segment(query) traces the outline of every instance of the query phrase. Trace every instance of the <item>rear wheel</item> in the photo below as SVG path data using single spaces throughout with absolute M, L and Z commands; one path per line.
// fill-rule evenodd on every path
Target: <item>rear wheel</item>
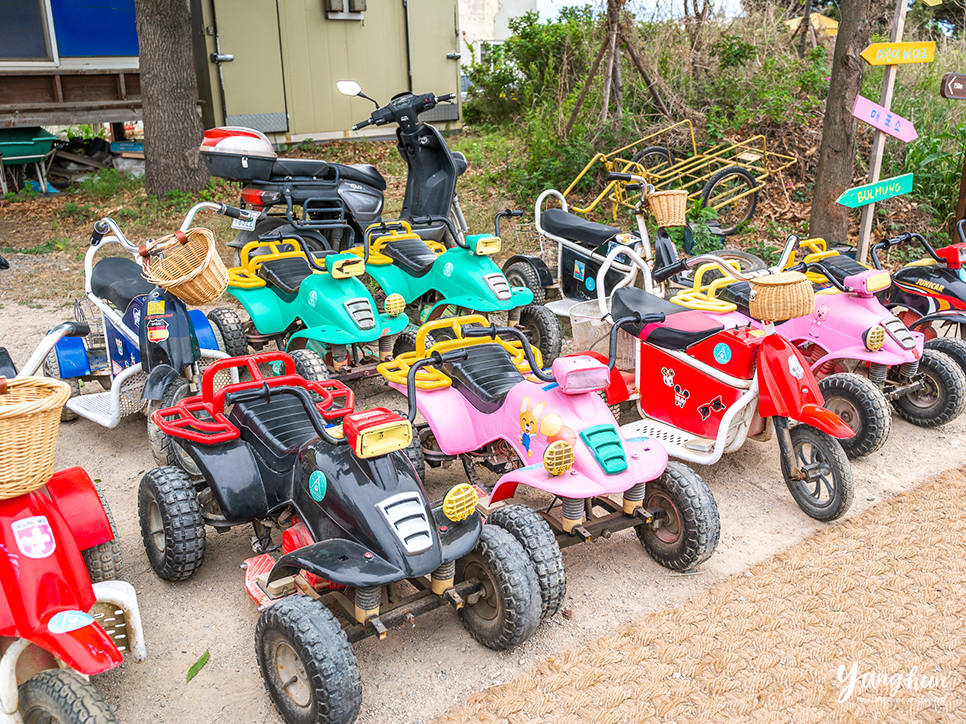
M 178 581 L 187 579 L 202 565 L 205 553 L 206 539 L 204 523 L 194 485 L 182 469 L 174 467 L 158 467 L 146 473 L 141 479 L 138 494 L 138 512 L 143 542 L 149 562 L 159 577 L 169 581 Z
M 894 407 L 904 420 L 921 427 L 934 427 L 948 423 L 960 415 L 966 403 L 966 377 L 956 361 L 945 353 L 936 349 L 925 349 L 921 358 L 917 374 L 913 376 L 913 381 L 921 381 L 922 387 L 900 397 L 893 402 Z
M 457 561 L 455 577 L 456 583 L 474 579 L 480 582 L 482 590 L 469 596 L 466 603 L 458 612 L 467 631 L 481 644 L 495 650 L 508 649 L 524 641 L 534 633 L 541 620 L 542 599 L 533 564 L 520 544 L 510 533 L 495 525 L 484 525 L 477 545 L 473 552 Z
M 314 351 L 309 349 L 299 349 L 289 353 L 294 363 L 297 374 L 307 380 L 312 381 L 324 381 L 329 379 L 328 369 L 320 355 Z
M 838 441 L 825 433 L 806 425 L 798 425 L 790 431 L 792 450 L 799 467 L 806 473 L 806 480 L 791 480 L 789 462 L 782 454 L 781 459 L 782 473 L 788 488 L 799 507 L 812 518 L 822 521 L 834 520 L 845 514 L 851 505 L 854 495 L 854 484 L 848 458 Z
M 121 579 L 123 575 L 123 560 L 116 525 L 110 509 L 100 490 L 95 489 L 98 494 L 100 501 L 108 520 L 113 539 L 81 551 L 92 583 Z
M 546 307 L 533 304 L 525 307 L 521 310 L 519 325 L 526 334 L 531 344 L 541 351 L 543 365 L 547 367 L 560 355 L 562 344 L 562 332 L 558 318 L 551 310 Z
M 406 329 L 396 337 L 393 346 L 393 356 L 397 357 L 408 352 L 412 352 L 416 351 L 416 339 L 418 330 L 414 329 Z M 427 350 L 432 347 L 432 345 L 436 343 L 437 339 L 435 335 L 431 333 L 427 333 L 425 342 L 425 346 Z
M 304 595 L 294 595 L 274 604 L 261 612 L 256 629 L 256 653 L 261 674 L 271 697 L 283 720 L 291 724 L 351 724 L 361 711 L 362 687 L 357 660 L 345 634 L 335 617 L 324 605 Z
M 62 669 L 43 670 L 22 684 L 19 689 L 19 713 L 25 724 L 55 724 L 59 722 L 66 724 L 118 724 L 112 708 L 95 687 L 71 670 Z
M 524 287 L 530 290 L 533 294 L 533 304 L 540 305 L 544 304 L 546 300 L 546 294 L 544 289 L 540 283 L 538 274 L 530 264 L 525 262 L 516 262 L 508 267 L 504 273 L 511 287 Z
M 682 463 L 671 461 L 661 477 L 646 484 L 643 507 L 652 511 L 657 510 L 654 521 L 636 526 L 635 530 L 641 543 L 653 559 L 663 566 L 672 570 L 681 571 L 692 569 L 709 558 L 716 548 L 720 535 L 720 520 L 716 503 L 706 484 L 700 476 Z
M 702 192 L 701 201 L 703 207 L 712 207 L 716 209 L 722 232 L 726 235 L 734 234 L 740 225 L 753 217 L 757 203 L 757 182 L 748 171 L 737 167 L 729 167 L 721 170 L 711 177 Z
M 525 550 L 534 567 L 541 594 L 541 620 L 545 620 L 553 616 L 559 611 L 566 594 L 566 578 L 562 556 L 554 534 L 546 520 L 532 508 L 518 504 L 510 504 L 497 509 L 486 520 L 486 525 L 495 525 L 510 533 Z
M 966 341 L 953 336 L 939 336 L 925 342 L 925 349 L 934 349 L 946 354 L 956 361 L 966 375 Z M 966 325 L 963 325 L 965 330 Z M 958 335 L 958 328 L 956 332 Z
M 56 351 L 51 351 L 44 363 L 44 374 L 48 377 L 61 380 L 70 386 L 70 399 L 80 395 L 80 386 L 77 378 L 62 378 L 57 357 Z M 61 421 L 71 421 L 77 419 L 78 414 L 72 411 L 65 405 L 61 411 Z
M 890 434 L 892 417 L 887 400 L 880 389 L 867 378 L 853 373 L 837 373 L 824 378 L 819 383 L 819 388 L 825 400 L 825 407 L 839 416 L 855 433 L 855 437 L 839 440 L 839 443 L 849 458 L 858 458 L 879 450 L 884 445 Z
M 197 465 L 183 448 L 169 435 L 163 432 L 149 415 L 147 421 L 148 440 L 152 455 L 159 466 L 175 466 L 179 467 L 192 477 L 200 477 L 201 473 Z M 160 410 L 172 407 L 191 395 L 190 386 L 186 378 L 177 377 L 170 382 L 156 408 Z
M 206 315 L 211 324 L 219 351 L 226 353 L 230 357 L 240 357 L 248 354 L 248 344 L 242 323 L 237 315 L 233 310 L 226 308 L 217 308 Z

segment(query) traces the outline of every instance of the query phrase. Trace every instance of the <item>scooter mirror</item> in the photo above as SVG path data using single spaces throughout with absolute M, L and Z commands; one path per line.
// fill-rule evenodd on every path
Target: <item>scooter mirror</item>
M 356 81 L 348 80 L 337 81 L 337 88 L 342 95 L 351 96 L 357 96 L 361 95 L 362 89 L 360 85 Z

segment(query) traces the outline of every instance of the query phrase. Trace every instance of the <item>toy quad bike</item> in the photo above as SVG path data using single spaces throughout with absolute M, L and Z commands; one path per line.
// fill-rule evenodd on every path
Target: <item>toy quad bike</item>
M 94 264 L 94 256 L 109 244 L 118 244 L 136 255 L 150 252 L 129 241 L 111 218 L 96 221 L 85 258 L 85 287 L 87 302 L 75 302 L 75 319 L 89 323 L 93 331 L 88 340 L 63 338 L 45 363 L 46 375 L 63 380 L 71 386 L 72 398 L 67 402 L 65 420 L 80 415 L 108 428 L 116 427 L 122 417 L 140 411 L 153 402 L 167 407 L 189 395 L 202 370 L 213 360 L 247 352 L 240 321 L 232 310 L 218 308 L 206 315 L 199 310 L 188 310 L 186 304 L 173 293 L 144 279 L 140 262 L 121 257 L 104 257 Z M 148 422 L 149 443 L 156 461 L 166 464 L 191 464 L 165 441 Z M 179 233 L 191 235 L 190 225 L 197 211 L 205 209 L 233 217 L 251 214 L 222 204 L 202 202 L 189 209 Z M 80 382 L 97 380 L 106 392 L 80 395 Z
M 379 224 L 366 231 L 366 247 L 351 250 L 358 256 L 367 258 L 366 270 L 384 292 L 401 295 L 410 310 L 410 317 L 415 325 L 464 311 L 485 314 L 508 312 L 508 325 L 521 328 L 548 363 L 560 354 L 562 334 L 557 317 L 546 307 L 533 304 L 533 293 L 525 287 L 511 287 L 507 278 L 489 257 L 500 250 L 500 237 L 486 234 L 472 235 L 448 249 L 439 243 L 422 239 L 406 221 Z M 397 355 L 414 349 L 415 329 L 397 339 L 394 351 Z M 440 223 L 455 232 L 450 221 L 443 217 L 426 217 L 421 219 L 412 219 L 414 223 Z M 521 213 L 504 211 L 496 215 L 497 232 L 500 218 Z
M 829 521 L 846 513 L 855 493 L 849 462 L 837 438 L 850 438 L 854 433 L 837 415 L 822 407 L 823 399 L 808 363 L 795 346 L 774 332 L 773 324 L 756 329 L 755 320 L 719 300 L 694 301 L 689 308 L 654 295 L 649 265 L 628 247 L 617 247 L 609 253 L 597 276 L 601 283 L 617 255 L 624 254 L 636 266 L 608 300 L 600 290 L 598 300 L 601 317 L 612 325 L 610 332 L 611 358 L 630 359 L 630 368 L 621 363 L 611 376 L 606 402 L 613 404 L 635 399 L 642 420 L 622 426 L 625 436 L 648 436 L 664 444 L 670 456 L 701 464 L 715 464 L 724 453 L 738 449 L 749 438 L 765 441 L 776 435 L 781 449 L 782 475 L 799 508 L 815 519 Z M 717 264 L 719 272 L 744 282 L 750 279 L 723 261 L 707 254 L 668 266 L 656 276 L 658 280 L 705 263 Z M 644 290 L 628 286 L 638 271 L 643 273 Z M 648 317 L 661 312 L 667 317 L 663 323 L 648 323 Z M 621 344 L 631 348 L 622 353 Z
M 394 342 L 408 323 L 402 298 L 396 293 L 385 297 L 382 313 L 368 290 L 358 277 L 365 273 L 367 258 L 354 255 L 307 251 L 297 235 L 276 239 L 266 236 L 248 243 L 241 251 L 242 265 L 229 270 L 229 292 L 243 304 L 252 321 L 244 325 L 247 343 L 259 351 L 272 339 L 280 350 L 304 350 L 320 357 L 340 379 L 347 380 L 375 373 L 375 364 L 391 356 Z
M 159 466 L 142 477 L 139 490 L 139 514 L 144 544 L 151 565 L 160 577 L 174 581 L 189 578 L 205 559 L 205 524 L 220 530 L 252 522 L 256 555 L 245 562 L 245 587 L 262 612 L 256 630 L 256 651 L 262 676 L 278 710 L 288 722 L 353 722 L 361 705 L 361 682 L 351 644 L 373 634 L 383 639 L 390 627 L 413 622 L 413 617 L 448 603 L 456 607 L 465 626 L 480 643 L 500 651 L 524 641 L 540 622 L 540 592 L 533 562 L 512 535 L 497 526 L 484 526 L 475 510 L 477 496 L 466 483 L 452 487 L 441 503 L 430 506 L 412 460 L 421 465 L 408 420 L 383 408 L 354 412 L 352 391 L 339 381 L 308 381 L 296 375 L 291 357 L 275 352 L 216 362 L 204 374 L 201 396 L 181 401 L 176 407 L 153 413 L 158 426 L 182 445 L 202 472 L 202 481 L 194 481 L 178 468 Z M 246 367 L 253 379 L 214 391 L 214 375 L 231 367 Z M 262 378 L 259 364 L 284 365 L 282 376 Z M 418 592 L 401 598 L 392 584 L 407 580 Z
M 516 504 L 497 507 L 513 497 L 519 484 L 553 495 L 553 504 L 539 512 L 563 547 L 633 527 L 646 551 L 660 564 L 674 570 L 689 570 L 712 556 L 721 530 L 716 503 L 703 480 L 683 465 L 669 462 L 661 443 L 645 437 L 625 438 L 598 392 L 608 384 L 608 366 L 582 355 L 555 359 L 551 375 L 544 372 L 534 350 L 519 330 L 489 326 L 479 314 L 427 323 L 417 333 L 417 349 L 379 367 L 391 386 L 408 396 L 410 421 L 418 409 L 427 422 L 418 428 L 425 458 L 432 465 L 460 457 L 469 478 L 477 487 L 490 521 L 499 524 L 532 515 L 532 509 Z M 483 490 L 478 468 L 486 468 L 500 476 L 492 490 Z M 544 589 L 544 608 L 554 612 L 563 598 L 555 590 Z M 433 332 L 447 330 L 449 338 L 425 348 Z M 520 535 L 525 547 L 541 540 L 534 525 L 529 541 Z M 611 494 L 622 494 L 622 504 L 610 500 Z M 502 337 L 516 337 L 515 346 Z
M 0 375 L 15 373 L 12 379 L 0 376 L 0 543 L 4 551 L 0 573 L 0 723 L 13 724 L 54 721 L 69 724 L 109 724 L 117 722 L 110 705 L 86 679 L 121 664 L 126 653 L 139 661 L 145 658 L 144 639 L 135 589 L 126 581 L 116 580 L 122 573 L 121 553 L 111 514 L 85 470 L 76 467 L 52 473 L 53 441 L 38 439 L 30 421 L 49 394 L 57 407 L 67 400 L 71 391 L 64 382 L 32 377 L 61 336 L 87 334 L 86 324 L 64 323 L 50 332 L 18 375 L 7 351 L 0 347 Z M 26 407 L 31 409 L 29 416 L 20 413 Z

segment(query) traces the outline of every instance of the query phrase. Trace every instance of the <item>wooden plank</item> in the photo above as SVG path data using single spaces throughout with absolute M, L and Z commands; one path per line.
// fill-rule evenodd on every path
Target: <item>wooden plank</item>
M 0 77 L 30 76 L 73 75 L 114 75 L 119 73 L 132 74 L 139 74 L 139 69 L 135 67 L 130 68 L 122 68 L 100 69 L 87 68 L 27 69 L 0 69 Z
M 884 107 L 859 95 L 856 99 L 852 110 L 853 117 L 863 121 L 880 131 L 907 143 L 918 138 L 918 134 L 912 122 L 905 119 Z
M 837 200 L 839 204 L 852 208 L 856 208 L 911 192 L 913 185 L 913 173 L 908 173 L 900 176 L 853 188 L 843 192 Z
M 64 102 L 64 97 L 62 85 L 59 75 L 53 75 L 54 87 L 54 95 L 56 103 L 60 103 Z
M 941 83 L 940 90 L 941 97 L 948 99 L 961 100 L 966 100 L 966 74 L 948 73 L 943 76 Z
M 58 149 L 55 153 L 55 157 L 100 169 L 107 168 L 108 166 L 89 157 L 81 155 L 70 153 L 62 149 Z

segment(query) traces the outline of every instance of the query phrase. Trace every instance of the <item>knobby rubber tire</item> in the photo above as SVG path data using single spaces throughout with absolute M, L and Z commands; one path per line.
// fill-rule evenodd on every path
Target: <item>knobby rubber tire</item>
M 288 724 L 351 724 L 360 712 L 362 700 L 362 686 L 357 660 L 345 634 L 336 618 L 323 604 L 303 595 L 294 595 L 272 605 L 261 613 L 256 627 L 255 640 L 259 668 L 276 708 Z M 285 644 L 295 651 L 302 665 L 310 692 L 308 706 L 301 706 L 285 692 L 273 662 L 273 650 L 277 652 L 279 644 Z
M 298 349 L 289 353 L 295 365 L 296 373 L 305 379 L 311 381 L 324 381 L 329 379 L 329 372 L 321 356 L 313 350 L 307 349 Z
M 830 471 L 824 481 L 816 483 L 791 480 L 787 461 L 781 455 L 781 470 L 787 486 L 796 502 L 805 513 L 816 520 L 825 521 L 835 520 L 846 513 L 854 499 L 854 484 L 850 464 L 844 450 L 838 441 L 825 433 L 807 425 L 801 424 L 790 430 L 793 452 L 799 459 L 799 463 L 803 462 L 799 454 L 807 445 L 811 445 L 813 454 L 809 456 L 825 463 Z M 828 494 L 828 500 L 823 502 L 822 491 Z
M 842 399 L 851 410 L 845 416 L 839 415 L 856 433 L 854 437 L 837 440 L 850 459 L 862 457 L 877 451 L 885 444 L 891 432 L 892 416 L 889 404 L 881 390 L 867 378 L 853 373 L 837 373 L 819 380 L 819 388 L 826 402 L 825 406 L 833 411 L 839 411 L 835 399 Z
M 95 486 L 97 492 L 109 523 L 110 529 L 113 535 L 113 540 L 107 541 L 82 551 L 82 555 L 92 583 L 121 579 L 123 575 L 123 558 L 116 525 L 111 511 L 101 491 Z
M 486 525 L 496 525 L 511 534 L 522 546 L 533 564 L 541 594 L 541 621 L 549 619 L 558 612 L 565 598 L 567 584 L 562 555 L 552 529 L 543 517 L 533 509 L 521 504 L 510 504 L 497 509 L 486 520 Z
M 671 570 L 684 571 L 692 569 L 709 558 L 716 548 L 720 537 L 720 517 L 716 503 L 707 485 L 699 475 L 682 463 L 672 460 L 659 478 L 646 484 L 643 506 L 649 509 L 660 504 L 673 517 L 663 528 L 656 529 L 649 524 L 635 525 L 635 530 L 641 543 L 650 556 L 659 564 Z M 667 534 L 676 530 L 678 535 L 672 537 Z M 668 501 L 673 508 L 668 510 Z
M 963 339 L 950 337 L 936 337 L 925 342 L 925 349 L 934 349 L 946 354 L 955 360 L 966 375 L 966 343 Z
M 902 418 L 911 423 L 921 427 L 936 427 L 950 422 L 959 416 L 966 405 L 966 375 L 955 360 L 944 352 L 934 348 L 924 349 L 916 377 L 924 376 L 927 386 L 926 392 L 934 392 L 937 401 L 927 407 L 917 405 L 912 401 L 920 398 L 921 390 L 898 398 L 893 401 L 893 406 Z
M 167 581 L 187 580 L 204 562 L 206 542 L 205 528 L 194 484 L 184 471 L 176 467 L 168 466 L 155 468 L 144 475 L 140 482 L 138 494 L 138 509 L 142 538 L 148 559 L 158 576 Z M 156 503 L 160 517 L 163 546 L 159 546 L 152 529 L 151 512 L 151 502 Z
M 25 724 L 40 724 L 52 721 L 67 724 L 118 724 L 118 720 L 109 704 L 93 685 L 71 670 L 61 669 L 53 669 L 39 672 L 21 685 L 19 689 L 19 711 Z
M 562 331 L 557 316 L 547 307 L 531 304 L 521 309 L 519 325 L 529 332 L 528 336 L 532 345 L 538 348 L 541 352 L 543 365 L 548 368 L 556 358 L 560 356 L 562 345 Z
M 495 650 L 504 650 L 520 644 L 534 633 L 541 620 L 541 594 L 533 564 L 523 547 L 510 533 L 495 525 L 484 525 L 475 550 L 457 561 L 455 578 L 458 583 L 468 579 L 467 571 L 482 570 L 489 580 L 493 608 L 497 611 L 493 618 L 487 619 L 479 612 L 484 603 L 466 604 L 458 612 L 465 628 L 482 645 Z
M 511 287 L 525 287 L 533 293 L 533 304 L 542 305 L 546 302 L 546 294 L 545 289 L 541 286 L 538 275 L 531 265 L 526 262 L 517 262 L 508 266 L 504 273 Z
M 240 318 L 233 310 L 226 308 L 218 308 L 211 311 L 206 315 L 211 325 L 215 335 L 219 350 L 225 353 L 230 357 L 240 357 L 248 354 L 248 342 Z

